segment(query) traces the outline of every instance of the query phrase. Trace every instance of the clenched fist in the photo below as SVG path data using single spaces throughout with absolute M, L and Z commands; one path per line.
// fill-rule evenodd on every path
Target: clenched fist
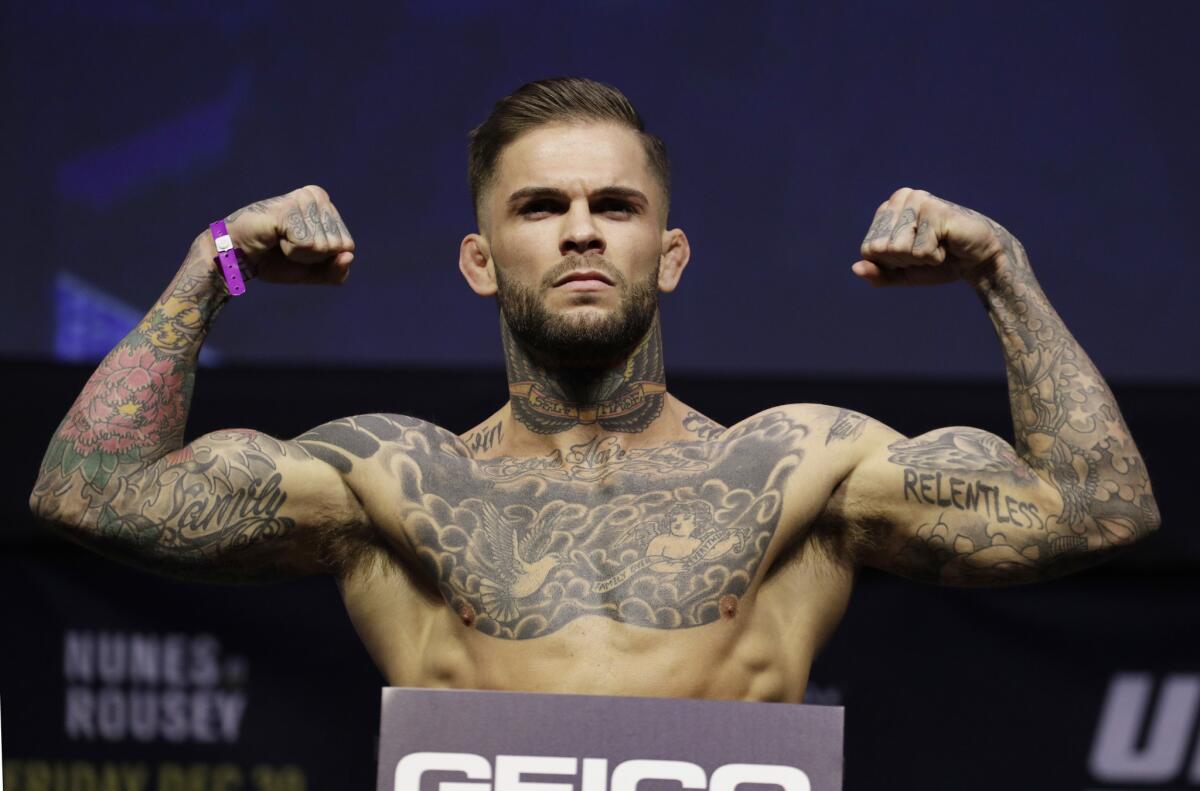
M 961 279 L 971 281 L 978 279 L 1004 255 L 1012 256 L 1019 243 L 1003 227 L 983 215 L 920 190 L 901 188 L 879 207 L 859 251 L 863 258 L 852 266 L 853 272 L 874 286 L 939 284 Z
M 280 196 L 252 203 L 226 218 L 226 224 L 234 246 L 244 251 L 243 266 L 256 279 L 279 283 L 312 283 L 341 284 L 348 276 L 356 245 L 325 190 L 318 186 L 309 185 Z

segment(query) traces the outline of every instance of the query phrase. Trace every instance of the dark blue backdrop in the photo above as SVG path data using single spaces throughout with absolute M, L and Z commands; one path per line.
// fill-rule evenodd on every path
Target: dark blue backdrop
M 672 222 L 689 232 L 695 256 L 679 292 L 663 301 L 668 362 L 676 370 L 804 374 L 1003 375 L 1000 356 L 981 308 L 964 287 L 873 292 L 848 272 L 875 206 L 900 185 L 925 188 L 991 215 L 1021 237 L 1053 302 L 1107 376 L 1200 382 L 1200 358 L 1193 310 L 1197 160 L 1194 154 L 1197 62 L 1191 37 L 1200 17 L 1195 3 L 831 3 L 727 4 L 684 2 L 312 4 L 257 0 L 246 2 L 5 4 L 4 12 L 3 208 L 9 283 L 0 312 L 0 355 L 96 359 L 124 333 L 167 283 L 191 239 L 209 220 L 251 201 L 312 182 L 327 187 L 361 244 L 355 272 L 342 290 L 258 286 L 224 313 L 211 340 L 214 360 L 499 367 L 495 308 L 469 294 L 455 268 L 457 243 L 473 226 L 464 174 L 466 133 L 501 95 L 530 79 L 570 72 L 611 82 L 626 91 L 671 149 L 676 180 Z

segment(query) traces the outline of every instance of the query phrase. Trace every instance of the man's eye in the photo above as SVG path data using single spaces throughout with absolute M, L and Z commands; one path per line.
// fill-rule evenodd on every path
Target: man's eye
M 523 205 L 519 212 L 523 215 L 547 213 L 553 211 L 553 206 L 550 202 L 542 201 L 536 201 Z
M 621 201 L 608 201 L 600 203 L 596 208 L 599 212 L 607 214 L 616 214 L 626 216 L 637 213 L 636 207 L 631 204 Z

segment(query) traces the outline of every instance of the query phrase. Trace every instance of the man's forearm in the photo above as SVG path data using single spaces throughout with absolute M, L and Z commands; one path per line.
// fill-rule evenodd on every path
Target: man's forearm
M 1005 354 L 1017 452 L 1039 476 L 1051 483 L 1062 495 L 1063 509 L 1056 520 L 1078 538 L 1078 550 L 1095 549 L 1127 543 L 1159 527 L 1159 516 L 1144 463 L 1107 384 L 1051 306 L 1037 282 L 1021 243 L 1005 231 L 1001 231 L 1005 250 L 974 284 L 997 330 Z
M 101 518 L 104 508 L 121 489 L 123 478 L 182 446 L 200 347 L 214 318 L 229 296 L 211 258 L 215 252 L 206 232 L 197 237 L 174 279 L 144 319 L 105 357 L 58 428 L 45 454 L 30 505 L 42 517 L 79 528 Z

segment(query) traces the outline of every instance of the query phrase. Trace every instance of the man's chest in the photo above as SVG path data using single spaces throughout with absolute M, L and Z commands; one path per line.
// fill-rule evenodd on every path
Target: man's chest
M 518 640 L 550 634 L 581 617 L 592 615 L 627 624 L 664 629 L 703 626 L 737 610 L 741 600 L 752 593 L 773 560 L 796 539 L 818 507 L 815 484 L 807 496 L 803 426 L 780 415 L 767 415 L 732 428 L 717 440 L 672 443 L 663 447 L 623 451 L 615 441 L 593 441 L 556 457 L 471 459 L 468 455 L 438 452 L 435 442 L 397 458 L 392 467 L 401 487 L 390 495 L 385 531 L 403 555 L 413 558 L 414 571 L 437 590 L 464 623 L 492 636 Z

